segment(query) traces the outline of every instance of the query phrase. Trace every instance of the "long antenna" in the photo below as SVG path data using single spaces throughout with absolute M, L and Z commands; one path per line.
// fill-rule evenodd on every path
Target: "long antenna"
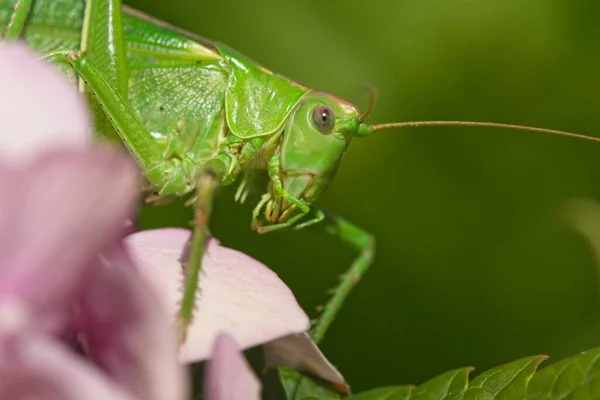
M 370 132 L 380 130 L 392 128 L 414 127 L 433 126 L 463 126 L 478 127 L 501 128 L 537 132 L 587 140 L 600 143 L 600 138 L 593 137 L 569 132 L 542 128 L 538 128 L 519 125 L 485 122 L 463 121 L 415 121 L 413 122 L 408 122 L 386 123 L 369 126 L 368 128 Z
M 367 108 L 358 118 L 358 120 L 359 124 L 363 122 L 369 115 L 373 109 L 375 102 L 375 91 L 372 86 L 366 86 L 367 91 L 369 92 L 370 98 L 369 106 Z

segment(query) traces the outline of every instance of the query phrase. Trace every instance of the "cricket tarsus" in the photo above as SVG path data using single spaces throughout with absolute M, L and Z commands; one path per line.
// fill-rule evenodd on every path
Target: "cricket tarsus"
M 370 125 L 365 122 L 374 104 L 373 91 L 368 108 L 362 113 L 354 105 L 329 94 L 313 90 L 256 65 L 253 61 L 221 44 L 198 40 L 127 8 L 123 11 L 120 0 L 85 0 L 76 1 L 36 0 L 36 6 L 32 7 L 33 0 L 0 0 L 0 31 L 6 41 L 21 37 L 47 58 L 70 66 L 91 100 L 94 110 L 96 132 L 106 137 L 119 140 L 131 153 L 158 198 L 187 195 L 194 192 L 194 226 L 185 267 L 186 276 L 181 307 L 176 317 L 183 341 L 193 316 L 213 199 L 217 187 L 233 183 L 240 176 L 267 169 L 270 182 L 252 213 L 252 229 L 262 233 L 288 228 L 300 229 L 323 222 L 327 232 L 353 247 L 359 254 L 346 273 L 311 330 L 311 337 L 320 343 L 353 288 L 372 263 L 375 243 L 373 236 L 342 218 L 327 216 L 313 205 L 332 180 L 350 142 L 356 137 L 363 137 L 384 129 L 431 126 L 472 126 L 533 131 L 600 142 L 600 139 L 563 131 L 497 123 L 460 121 L 429 121 L 390 123 Z M 253 177 L 248 174 L 235 198 L 243 202 L 252 188 Z M 53 27 L 65 34 L 53 35 Z M 63 25 L 57 28 L 44 20 Z

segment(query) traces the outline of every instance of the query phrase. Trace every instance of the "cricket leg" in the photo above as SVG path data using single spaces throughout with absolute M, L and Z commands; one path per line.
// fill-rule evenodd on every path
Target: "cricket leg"
M 293 205 L 288 212 L 296 214 L 284 222 L 266 226 L 258 226 L 257 220 L 259 209 L 266 203 L 267 198 L 263 196 L 259 205 L 253 212 L 253 217 L 252 226 L 255 227 L 258 233 L 266 233 L 290 227 L 303 218 L 310 212 L 310 207 L 301 200 L 295 198 L 287 193 L 283 186 L 280 176 L 280 155 L 275 155 L 269 160 L 268 169 L 269 176 L 273 184 L 273 189 L 276 195 L 291 202 Z
M 25 26 L 25 23 L 33 2 L 33 0 L 18 0 L 13 6 L 13 12 L 10 19 L 8 24 L 5 29 L 3 36 L 4 41 L 12 41 L 18 39 L 21 35 Z
M 351 291 L 368 269 L 373 261 L 375 249 L 375 239 L 373 235 L 342 218 L 335 216 L 326 215 L 321 212 L 324 217 L 325 230 L 327 233 L 340 239 L 351 246 L 359 252 L 358 256 L 353 262 L 349 269 L 341 276 L 341 282 L 337 287 L 333 289 L 333 295 L 323 308 L 322 313 L 311 330 L 310 335 L 314 342 L 318 344 L 323 338 L 328 328 L 333 321 L 340 310 L 343 303 Z
M 194 228 L 191 240 L 187 243 L 190 249 L 188 261 L 183 261 L 185 275 L 184 290 L 182 299 L 177 318 L 177 325 L 180 336 L 180 342 L 184 343 L 187 337 L 187 328 L 192 321 L 196 297 L 202 264 L 202 259 L 205 253 L 206 243 L 208 236 L 208 224 L 211 214 L 214 195 L 219 184 L 218 176 L 210 169 L 206 169 L 201 172 L 197 182 L 196 198 L 195 203 L 195 211 Z
M 318 344 L 323 338 L 329 326 L 333 322 L 343 303 L 353 288 L 368 269 L 373 260 L 375 247 L 375 239 L 371 234 L 344 219 L 339 217 L 326 215 L 323 211 L 313 209 L 315 216 L 310 219 L 295 226 L 295 229 L 300 229 L 324 222 L 326 232 L 340 239 L 360 252 L 350 267 L 341 277 L 341 283 L 332 291 L 333 295 L 323 308 L 323 313 L 315 322 L 310 334 L 314 342 Z M 312 208 L 300 200 L 295 198 L 285 191 L 280 178 L 280 157 L 276 155 L 270 159 L 268 166 L 269 176 L 273 185 L 273 191 L 276 195 L 289 201 L 294 205 L 284 212 L 291 212 L 292 217 L 281 223 L 259 227 L 258 218 L 260 211 L 272 196 L 269 192 L 264 195 L 253 211 L 252 226 L 259 233 L 265 233 L 294 226 L 298 222 L 309 214 Z

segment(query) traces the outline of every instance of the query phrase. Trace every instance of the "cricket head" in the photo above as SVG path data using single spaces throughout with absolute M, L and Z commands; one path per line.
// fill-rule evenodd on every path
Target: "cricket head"
M 358 108 L 347 102 L 329 94 L 318 92 L 311 92 L 304 97 L 291 114 L 284 128 L 283 139 L 279 149 L 279 179 L 288 198 L 277 191 L 272 181 L 265 201 L 261 206 L 265 205 L 264 214 L 266 221 L 275 228 L 281 224 L 295 222 L 293 218 L 303 214 L 298 205 L 289 199 L 290 196 L 301 201 L 305 207 L 311 205 L 326 188 L 333 177 L 351 140 L 355 137 L 364 137 L 378 131 L 406 127 L 447 126 L 464 126 L 524 130 L 600 142 L 600 138 L 591 137 L 562 131 L 499 123 L 464 121 L 435 121 L 395 122 L 372 125 L 364 123 L 374 104 L 374 97 L 371 91 L 371 103 L 365 112 L 361 113 Z M 263 231 L 268 231 L 270 227 L 264 227 Z
M 326 188 L 336 172 L 347 148 L 353 137 L 359 133 L 365 114 L 361 114 L 356 107 L 345 101 L 328 94 L 319 92 L 311 92 L 304 97 L 291 114 L 284 128 L 282 142 L 280 146 L 279 161 L 280 180 L 286 193 L 308 205 L 312 204 Z M 284 223 L 301 211 L 288 199 L 282 197 L 271 185 L 270 198 L 265 207 L 265 219 L 272 224 Z

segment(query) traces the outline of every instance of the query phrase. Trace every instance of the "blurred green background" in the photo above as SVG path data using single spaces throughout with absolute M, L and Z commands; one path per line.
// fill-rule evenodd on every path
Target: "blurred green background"
M 321 347 L 357 391 L 377 385 L 421 382 L 448 369 L 472 365 L 479 371 L 522 356 L 545 353 L 554 361 L 600 343 L 600 310 L 598 264 L 590 247 L 572 225 L 565 210 L 577 198 L 600 199 L 600 146 L 593 143 L 532 133 L 478 128 L 420 128 L 385 132 L 353 142 L 335 180 L 318 204 L 373 232 L 378 237 L 376 261 L 348 301 Z M 600 23 L 600 3 L 596 0 L 376 0 L 357 2 L 342 0 L 317 1 L 237 0 L 133 0 L 125 2 L 168 22 L 229 45 L 271 69 L 314 88 L 331 92 L 366 107 L 367 97 L 360 86 L 367 83 L 379 90 L 371 122 L 450 119 L 482 120 L 532 125 L 600 136 Z M 309 313 L 326 299 L 326 292 L 355 254 L 316 228 L 305 231 L 258 235 L 249 230 L 250 214 L 257 197 L 241 206 L 233 202 L 234 186 L 220 193 L 211 227 L 223 244 L 240 250 L 266 263 L 283 278 Z M 185 208 L 176 205 L 144 214 L 150 224 L 184 225 L 189 217 Z

